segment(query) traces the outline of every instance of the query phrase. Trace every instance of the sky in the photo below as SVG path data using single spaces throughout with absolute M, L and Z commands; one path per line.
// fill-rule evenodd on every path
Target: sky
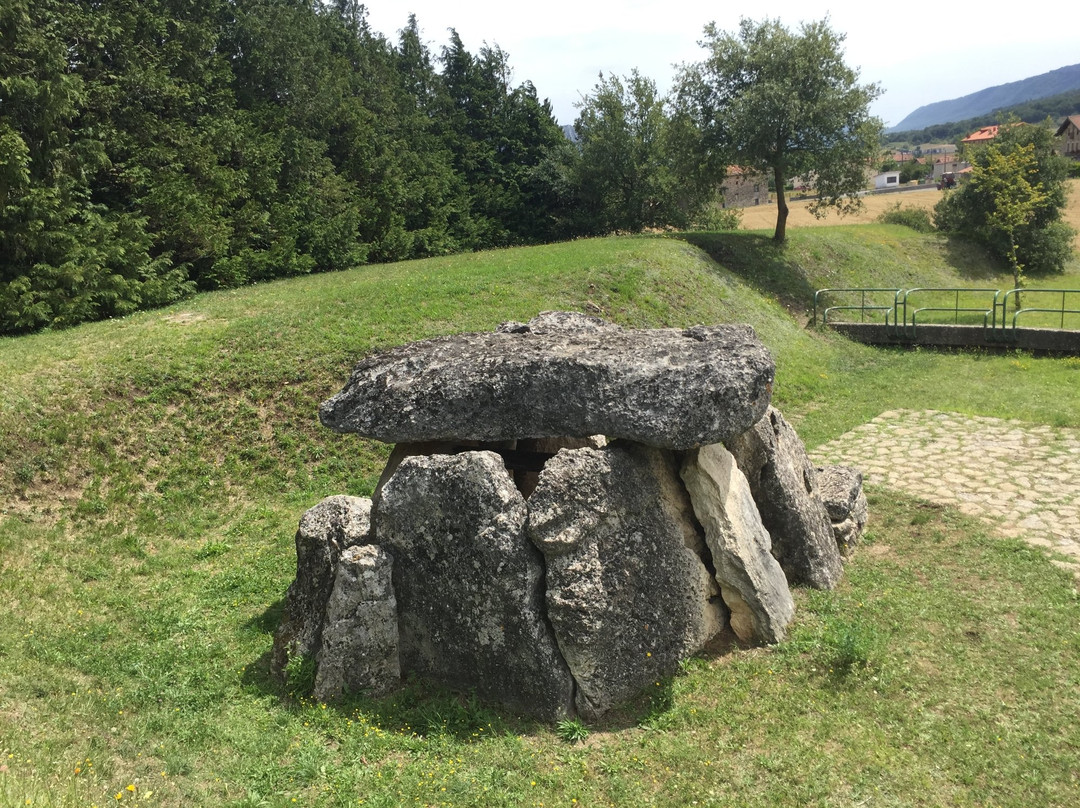
M 448 42 L 448 28 L 455 27 L 466 48 L 474 55 L 486 43 L 507 51 L 515 85 L 532 80 L 540 97 L 549 99 L 560 124 L 571 124 L 577 116 L 576 103 L 595 88 L 599 73 L 624 77 L 634 69 L 655 81 L 661 94 L 669 90 L 678 65 L 703 60 L 706 51 L 698 44 L 708 21 L 725 31 L 737 31 L 740 18 L 776 18 L 793 31 L 802 23 L 828 17 L 834 30 L 845 35 L 845 62 L 860 72 L 860 83 L 877 82 L 885 91 L 870 110 L 891 127 L 923 104 L 957 98 L 985 88 L 1037 75 L 1080 62 L 1080 13 L 1065 0 L 1026 0 L 1008 15 L 993 13 L 994 2 L 966 6 L 949 3 L 902 4 L 857 0 L 774 0 L 761 6 L 695 0 L 542 0 L 532 3 L 484 0 L 367 0 L 369 26 L 395 42 L 410 13 L 415 13 L 425 42 L 436 56 Z

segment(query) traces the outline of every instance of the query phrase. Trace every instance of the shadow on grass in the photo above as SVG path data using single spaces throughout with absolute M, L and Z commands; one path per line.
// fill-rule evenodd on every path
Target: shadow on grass
M 783 244 L 777 244 L 768 235 L 738 231 L 722 232 L 690 232 L 674 234 L 679 238 L 701 249 L 720 265 L 737 275 L 758 292 L 775 297 L 790 311 L 803 311 L 812 304 L 817 287 L 807 276 L 797 259 Z M 950 235 L 945 240 L 946 263 L 965 281 L 985 285 L 989 283 L 1000 284 L 1000 276 L 1008 270 L 983 247 L 960 236 Z
M 245 622 L 244 628 L 262 633 L 273 634 L 277 629 L 281 621 L 284 614 L 285 601 L 284 598 L 279 598 L 265 609 L 261 614 Z
M 719 264 L 737 275 L 758 292 L 775 297 L 789 310 L 802 311 L 811 305 L 816 290 L 806 277 L 802 269 L 788 255 L 784 244 L 779 244 L 766 235 L 744 232 L 685 232 L 675 236 L 701 249 Z
M 397 689 L 381 699 L 354 693 L 328 703 L 326 708 L 355 723 L 363 722 L 386 731 L 426 739 L 444 737 L 468 743 L 503 734 L 534 735 L 552 728 L 555 724 L 526 716 L 484 701 L 473 692 L 458 691 L 430 682 L 410 677 Z M 636 727 L 663 726 L 666 716 L 674 707 L 674 683 L 679 674 L 663 678 L 634 697 L 615 707 L 598 719 L 586 723 L 589 730 L 613 732 Z M 271 672 L 272 651 L 268 650 L 245 666 L 242 682 L 262 695 L 273 697 L 288 709 L 303 711 L 319 705 L 308 695 L 314 671 L 310 669 L 303 694 Z M 746 648 L 728 628 L 683 665 L 689 668 Z M 272 635 L 277 629 L 284 611 L 284 600 L 280 599 L 244 625 L 249 629 Z
M 1006 269 L 999 261 L 994 258 L 981 246 L 969 240 L 957 235 L 949 235 L 945 239 L 947 262 L 963 279 L 971 281 L 995 281 Z

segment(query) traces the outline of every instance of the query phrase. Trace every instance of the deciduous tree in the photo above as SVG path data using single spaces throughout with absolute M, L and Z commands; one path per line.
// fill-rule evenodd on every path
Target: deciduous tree
M 685 226 L 701 207 L 710 190 L 695 179 L 694 159 L 684 159 L 693 149 L 688 146 L 684 119 L 674 119 L 668 115 L 664 99 L 658 95 L 655 83 L 634 70 L 626 79 L 601 75 L 592 93 L 583 97 L 574 127 L 580 153 L 573 170 L 577 227 L 581 232 L 596 233 L 618 230 L 637 232 L 647 227 Z
M 859 84 L 859 73 L 844 62 L 842 47 L 845 36 L 834 31 L 827 20 L 805 23 L 794 33 L 772 18 L 759 22 L 743 19 L 736 33 L 720 31 L 713 22 L 706 26 L 702 46 L 709 52 L 704 61 L 684 68 L 679 81 L 678 101 L 699 123 L 708 160 L 717 167 L 728 162 L 747 170 L 773 175 L 778 208 L 774 240 L 785 240 L 788 210 L 784 186 L 796 176 L 811 179 L 818 194 L 810 209 L 820 216 L 828 207 L 847 212 L 862 204 L 856 194 L 866 186 L 866 170 L 878 155 L 881 121 L 869 113 L 869 104 L 882 92 L 876 84 Z
M 938 229 L 968 237 L 982 244 L 1010 266 L 1019 287 L 1025 274 L 1045 274 L 1062 271 L 1072 252 L 1073 229 L 1061 220 L 1067 199 L 1067 161 L 1055 153 L 1053 135 L 1050 126 L 1024 125 L 1010 119 L 999 127 L 999 133 L 990 144 L 965 150 L 965 156 L 972 165 L 972 178 L 958 189 L 949 193 L 934 207 L 934 221 Z

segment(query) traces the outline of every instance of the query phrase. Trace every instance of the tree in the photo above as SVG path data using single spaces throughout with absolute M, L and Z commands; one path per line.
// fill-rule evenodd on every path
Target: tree
M 743 18 L 737 33 L 721 32 L 714 23 L 707 24 L 702 45 L 709 51 L 705 61 L 685 68 L 679 80 L 678 101 L 697 121 L 702 130 L 702 142 L 713 165 L 727 161 L 749 171 L 773 174 L 777 200 L 776 242 L 785 241 L 788 210 L 784 187 L 795 176 L 811 178 L 819 196 L 810 209 L 819 216 L 832 207 L 846 214 L 862 205 L 856 194 L 866 187 L 866 170 L 878 157 L 882 123 L 869 113 L 869 105 L 882 91 L 876 84 L 858 84 L 858 72 L 844 64 L 841 48 L 845 36 L 832 30 L 827 19 L 803 24 L 795 34 L 776 20 L 767 19 L 759 23 Z
M 583 97 L 574 128 L 581 151 L 581 158 L 577 165 L 576 182 L 584 228 L 587 232 L 638 231 L 656 222 L 662 202 L 663 170 L 658 158 L 660 132 L 664 121 L 662 103 L 657 97 L 655 84 L 635 71 L 624 83 L 614 76 L 605 78 L 602 73 L 592 94 Z
M 681 118 L 669 118 L 664 99 L 658 96 L 655 83 L 634 70 L 626 79 L 601 75 L 592 93 L 583 97 L 574 127 L 579 153 L 572 172 L 575 195 L 576 225 L 579 232 L 600 233 L 618 230 L 638 232 L 647 227 L 684 226 L 701 210 L 711 188 L 696 180 L 692 162 L 681 158 L 694 150 L 685 144 L 690 133 Z
M 135 209 L 107 206 L 97 194 L 98 177 L 114 173 L 96 112 L 106 90 L 91 74 L 88 51 L 94 49 L 106 25 L 98 15 L 91 15 L 81 5 L 50 0 L 15 0 L 0 6 L 0 333 L 12 333 L 130 313 L 141 306 L 163 305 L 190 290 L 185 274 L 154 254 L 145 216 Z
M 971 187 L 978 193 L 984 194 L 991 200 L 986 217 L 986 228 L 1004 242 L 1006 255 L 1017 289 L 1023 284 L 1023 268 L 1018 251 L 1018 231 L 1033 220 L 1040 206 L 1046 201 L 1046 195 L 1038 178 L 1038 172 L 1032 143 L 1005 152 L 994 143 L 986 148 L 984 160 L 972 166 Z
M 1019 288 L 1025 275 L 1061 272 L 1072 253 L 1072 242 L 1075 232 L 1061 218 L 1067 199 L 1067 160 L 1056 154 L 1051 126 L 1023 125 L 1012 119 L 1000 126 L 998 136 L 988 145 L 966 149 L 965 155 L 972 166 L 972 179 L 942 198 L 934 208 L 934 221 L 939 230 L 965 236 L 985 246 L 990 252 L 1008 263 Z
M 564 140 L 548 103 L 539 99 L 534 86 L 528 81 L 513 89 L 509 55 L 496 45 L 484 45 L 476 56 L 467 52 L 456 30 L 451 29 L 450 45 L 442 50 L 442 82 L 447 96 L 443 117 L 447 146 L 453 154 L 455 167 L 467 182 L 472 228 L 470 247 L 485 248 L 532 242 L 550 237 L 549 211 L 532 207 L 547 198 L 541 169 L 549 152 Z

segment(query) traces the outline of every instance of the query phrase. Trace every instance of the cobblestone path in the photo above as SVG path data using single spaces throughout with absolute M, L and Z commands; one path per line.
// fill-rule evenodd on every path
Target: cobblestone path
M 936 503 L 953 506 L 992 525 L 999 535 L 1020 538 L 1033 545 L 1054 550 L 1069 558 L 1053 562 L 1080 576 L 1080 430 L 933 411 L 887 411 L 810 453 L 817 465 L 839 464 L 859 467 L 867 482 L 902 491 Z

